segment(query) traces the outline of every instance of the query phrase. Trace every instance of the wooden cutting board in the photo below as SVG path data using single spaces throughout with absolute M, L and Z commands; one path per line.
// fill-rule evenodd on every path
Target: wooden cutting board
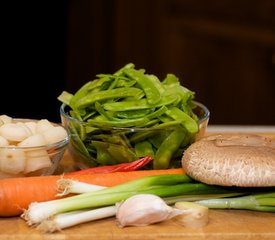
M 28 227 L 22 219 L 18 218 L 0 218 L 0 239 L 19 240 L 37 240 L 54 239 L 58 240 L 69 239 L 102 239 L 111 240 L 127 239 L 131 240 L 142 239 L 167 239 L 171 240 L 184 239 L 196 240 L 203 239 L 214 239 L 221 240 L 236 239 L 234 240 L 244 239 L 275 240 L 275 213 L 263 213 L 241 210 L 211 210 L 210 212 L 208 225 L 202 228 L 195 229 L 183 227 L 173 220 L 171 220 L 154 225 L 143 227 L 132 227 L 118 228 L 115 222 L 115 218 L 110 218 L 83 224 L 70 228 L 62 230 L 61 232 L 49 234 L 44 234 L 33 228 Z
M 172 219 L 168 221 L 157 224 L 144 227 L 131 227 L 119 228 L 116 224 L 114 217 L 97 221 L 86 223 L 51 234 L 45 234 L 38 231 L 37 229 L 27 226 L 24 220 L 18 217 L 10 218 L 0 218 L 0 240 L 4 239 L 15 240 L 40 240 L 54 239 L 58 240 L 69 239 L 92 239 L 101 240 L 99 239 L 113 240 L 126 239 L 133 240 L 142 239 L 140 240 L 163 239 L 175 240 L 182 239 L 196 240 L 203 239 L 225 240 L 232 239 L 247 239 L 252 240 L 256 239 L 263 240 L 275 240 L 275 213 L 269 213 L 241 210 L 218 210 L 210 209 L 209 222 L 205 227 L 196 229 L 186 228 L 180 225 Z M 264 134 L 275 138 L 275 128 L 273 132 L 265 132 Z M 211 131 L 207 134 L 215 134 Z

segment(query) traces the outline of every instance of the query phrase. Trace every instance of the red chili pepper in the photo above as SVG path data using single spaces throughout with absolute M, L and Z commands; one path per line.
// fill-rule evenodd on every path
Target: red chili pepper
M 141 158 L 132 162 L 127 163 L 123 163 L 114 165 L 102 166 L 85 169 L 69 173 L 67 174 L 70 175 L 88 174 L 99 173 L 103 173 L 120 172 L 124 172 L 137 170 L 143 167 L 149 163 L 153 158 L 149 156 L 145 156 L 147 157 Z

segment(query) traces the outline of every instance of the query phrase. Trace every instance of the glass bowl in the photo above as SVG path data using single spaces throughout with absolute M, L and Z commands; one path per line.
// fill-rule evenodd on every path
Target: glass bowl
M 70 135 L 69 151 L 75 163 L 75 169 L 85 169 L 89 167 L 108 165 L 112 165 L 126 162 L 130 162 L 148 155 L 153 157 L 153 161 L 144 169 L 162 169 L 180 167 L 182 155 L 184 151 L 190 144 L 203 136 L 208 125 L 210 113 L 207 107 L 201 103 L 194 101 L 194 107 L 192 110 L 196 117 L 196 121 L 198 125 L 198 129 L 195 133 L 191 133 L 181 126 L 181 123 L 174 124 L 164 124 L 161 126 L 139 128 L 133 127 L 114 127 L 100 126 L 92 122 L 84 122 L 70 116 L 70 107 L 63 103 L 60 108 L 61 121 L 63 125 L 68 131 Z
M 0 118 L 0 179 L 6 178 L 51 175 L 55 172 L 59 165 L 60 161 L 69 142 L 69 134 L 66 128 L 65 128 L 60 124 L 50 122 L 45 119 L 40 120 L 28 119 L 12 118 L 1 115 Z

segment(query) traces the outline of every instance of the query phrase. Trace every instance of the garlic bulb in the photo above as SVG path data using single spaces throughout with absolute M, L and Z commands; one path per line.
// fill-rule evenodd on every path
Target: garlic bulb
M 174 208 L 166 204 L 164 200 L 156 195 L 150 194 L 138 194 L 129 198 L 122 202 L 117 204 L 116 222 L 119 227 L 132 226 L 144 226 L 167 220 L 178 215 L 183 213 L 185 210 Z

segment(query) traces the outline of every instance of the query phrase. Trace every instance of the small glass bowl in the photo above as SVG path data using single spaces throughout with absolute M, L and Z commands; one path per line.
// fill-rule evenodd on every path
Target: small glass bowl
M 66 127 L 71 137 L 68 149 L 75 163 L 74 169 L 85 169 L 91 167 L 106 165 L 111 165 L 133 161 L 144 156 L 150 155 L 154 158 L 153 162 L 147 165 L 146 169 L 162 169 L 180 167 L 183 152 L 191 143 L 204 136 L 209 121 L 210 113 L 207 107 L 201 103 L 194 101 L 195 108 L 193 110 L 198 118 L 199 131 L 195 134 L 191 135 L 186 132 L 178 132 L 178 125 L 173 126 L 168 126 L 164 128 L 152 128 L 116 127 L 100 127 L 91 123 L 80 121 L 74 118 L 69 115 L 70 107 L 63 103 L 60 108 L 61 121 L 64 127 Z M 181 138 L 181 143 L 169 142 L 169 136 L 173 131 L 177 138 Z M 166 141 L 163 147 L 163 155 L 167 155 L 166 161 L 161 156 L 160 146 Z M 156 164 L 156 158 L 160 159 L 164 163 Z M 168 150 L 171 146 L 172 150 Z M 166 144 L 167 149 L 164 148 Z M 167 164 L 167 158 L 169 159 Z
M 59 166 L 59 164 L 68 145 L 70 136 L 66 128 L 59 124 L 46 121 L 54 127 L 59 127 L 52 130 L 51 139 L 48 144 L 42 145 L 30 143 L 30 142 L 20 146 L 20 142 L 15 141 L 11 141 L 8 146 L 0 146 L 0 179 L 8 178 L 21 177 L 38 176 L 53 175 Z M 41 120 L 27 119 L 20 119 L 17 118 L 12 120 L 13 123 L 17 123 L 26 127 L 24 123 L 31 123 L 30 126 L 34 123 L 36 123 Z M 62 138 L 56 135 L 58 131 L 64 134 Z M 31 142 L 35 140 L 37 135 L 31 140 Z M 27 126 L 27 131 L 31 130 Z M 57 139 L 56 143 L 53 139 Z M 45 137 L 49 138 L 49 135 Z M 30 131 L 34 131 L 33 129 Z M 35 134 L 34 132 L 31 134 Z

